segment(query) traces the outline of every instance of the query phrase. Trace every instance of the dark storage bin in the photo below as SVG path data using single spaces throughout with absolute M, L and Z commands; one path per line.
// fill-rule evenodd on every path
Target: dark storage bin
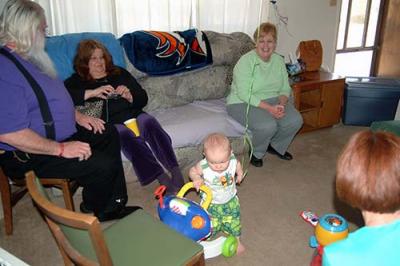
M 347 125 L 369 126 L 373 121 L 393 120 L 395 116 L 396 111 L 400 96 L 400 80 L 398 79 L 367 77 L 348 77 L 346 80 L 346 84 L 344 94 L 344 106 L 342 116 L 342 122 Z

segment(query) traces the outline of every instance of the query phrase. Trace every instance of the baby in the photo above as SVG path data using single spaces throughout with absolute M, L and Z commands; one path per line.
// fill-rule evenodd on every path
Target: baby
M 212 236 L 221 231 L 225 232 L 236 237 L 238 241 L 237 255 L 244 252 L 245 248 L 241 243 L 239 239 L 241 234 L 240 211 L 240 206 L 238 198 L 236 194 L 235 176 L 236 174 L 236 183 L 240 183 L 243 178 L 243 172 L 241 164 L 235 157 L 232 151 L 229 140 L 225 135 L 218 133 L 212 133 L 205 138 L 203 146 L 203 150 L 205 158 L 190 169 L 189 175 L 196 189 L 199 190 L 200 186 L 204 184 L 212 190 L 212 201 L 208 209 L 211 219 L 211 224 L 213 229 Z

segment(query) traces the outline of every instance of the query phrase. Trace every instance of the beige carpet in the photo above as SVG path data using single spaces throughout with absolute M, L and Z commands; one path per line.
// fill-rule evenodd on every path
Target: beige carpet
M 294 156 L 293 161 L 283 161 L 271 155 L 267 155 L 264 160 L 264 166 L 260 168 L 250 167 L 248 176 L 238 189 L 242 214 L 242 242 L 246 247 L 246 251 L 243 255 L 230 258 L 219 257 L 207 260 L 206 265 L 308 265 L 313 251 L 308 245 L 308 239 L 313 233 L 313 228 L 299 217 L 299 213 L 303 210 L 311 210 L 320 215 L 332 212 L 336 212 L 345 216 L 350 223 L 351 231 L 363 224 L 358 212 L 335 200 L 333 186 L 336 158 L 344 144 L 353 133 L 364 128 L 339 125 L 332 128 L 325 129 L 299 135 L 295 139 L 289 150 Z M 32 265 L 49 266 L 63 265 L 60 255 L 46 225 L 32 206 L 30 199 L 27 195 L 14 209 L 14 235 L 5 237 L 3 221 L 0 221 L 0 246 L 11 253 Z M 152 194 L 157 184 L 141 187 L 136 183 L 130 183 L 128 189 L 130 198 L 128 203 L 142 205 L 146 210 L 155 215 L 156 207 L 156 201 Z M 77 207 L 81 200 L 79 195 L 75 195 L 75 203 Z M 56 200 L 62 204 L 62 198 Z

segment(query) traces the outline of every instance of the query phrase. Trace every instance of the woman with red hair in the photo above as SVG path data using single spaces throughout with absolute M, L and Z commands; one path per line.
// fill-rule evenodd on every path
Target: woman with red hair
M 364 265 L 381 265 L 390 266 L 399 265 L 400 261 L 400 144 L 400 138 L 390 133 L 383 132 L 361 131 L 352 136 L 342 152 L 337 162 L 336 185 L 336 191 L 339 199 L 360 210 L 364 220 L 365 226 L 352 233 L 346 239 L 331 244 L 325 247 L 322 259 L 322 265 Z
M 138 179 L 142 185 L 147 185 L 156 179 L 162 184 L 167 186 L 167 193 L 176 193 L 184 182 L 176 157 L 173 150 L 171 138 L 154 117 L 143 111 L 148 101 L 147 93 L 130 73 L 126 70 L 113 64 L 112 56 L 103 44 L 95 40 L 82 40 L 78 47 L 74 62 L 75 73 L 64 82 L 76 106 L 81 107 L 80 112 L 87 106 L 101 105 L 100 111 L 95 114 L 96 108 L 89 115 L 96 116 L 107 122 L 115 125 L 120 135 L 122 150 L 127 158 L 131 161 Z M 141 136 L 137 136 L 124 125 L 124 121 L 132 118 L 136 118 Z M 169 173 L 167 175 L 165 168 Z

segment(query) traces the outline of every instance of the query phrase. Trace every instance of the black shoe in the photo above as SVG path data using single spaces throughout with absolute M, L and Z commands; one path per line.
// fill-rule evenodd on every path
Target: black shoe
M 128 200 L 128 198 L 126 197 L 121 197 L 123 198 L 119 198 L 114 201 L 118 202 L 116 203 L 123 206 L 125 206 Z
M 119 219 L 123 218 L 139 209 L 143 209 L 141 207 L 137 206 L 125 206 L 121 208 L 119 208 L 115 211 L 112 212 L 100 213 L 96 215 L 99 221 L 101 222 L 108 221 L 112 220 Z
M 250 162 L 253 166 L 258 167 L 262 167 L 263 165 L 263 160 L 261 159 L 259 159 L 254 156 L 252 156 Z
M 292 160 L 293 158 L 293 157 L 289 152 L 285 152 L 283 155 L 279 153 L 273 148 L 270 145 L 267 150 L 268 153 L 278 156 L 280 159 L 287 160 Z
M 93 213 L 93 212 L 92 208 L 89 207 L 84 204 L 84 202 L 81 202 L 80 207 L 80 211 L 83 213 Z

